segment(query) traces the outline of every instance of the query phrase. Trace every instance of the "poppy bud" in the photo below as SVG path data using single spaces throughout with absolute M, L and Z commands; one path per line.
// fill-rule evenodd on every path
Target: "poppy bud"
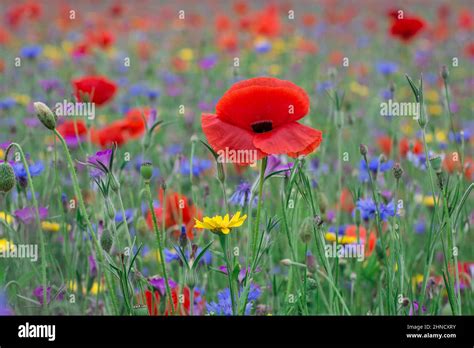
M 360 144 L 359 151 L 360 149 L 360 154 L 365 157 L 367 155 L 368 151 L 368 147 L 366 145 L 362 144 Z
M 185 276 L 185 281 L 187 286 L 192 290 L 193 290 L 196 284 L 196 275 L 194 271 L 195 270 L 187 270 Z
M 149 181 L 151 178 L 153 174 L 153 167 L 151 163 L 149 162 L 145 162 L 141 164 L 140 172 L 142 177 L 145 181 Z
M 446 82 L 449 76 L 449 72 L 446 65 L 443 65 L 441 71 L 441 76 L 445 82 Z
M 396 163 L 393 168 L 393 174 L 396 180 L 398 180 L 402 177 L 403 173 L 403 169 L 401 168 L 400 163 Z
M 35 102 L 34 105 L 35 110 L 38 118 L 44 126 L 50 130 L 54 130 L 56 128 L 57 118 L 57 117 L 51 110 L 47 105 L 41 102 Z
M 147 306 L 143 305 L 137 305 L 139 306 L 134 306 L 132 312 L 134 316 L 147 316 L 149 315 L 148 311 Z
M 304 219 L 302 224 L 300 233 L 300 237 L 303 242 L 304 243 L 308 243 L 311 241 L 312 231 L 312 227 L 313 227 L 312 223 L 312 219 L 308 217 L 309 218 Z
M 102 233 L 100 240 L 100 243 L 105 252 L 110 252 L 113 242 L 112 236 L 109 230 L 105 229 Z
M 321 192 L 319 195 L 319 207 L 322 214 L 325 214 L 328 206 L 329 205 L 328 200 L 325 194 Z
M 14 171 L 12 167 L 9 163 L 5 162 L 0 164 L 0 192 L 8 193 L 15 185 L 16 181 L 15 179 L 15 175 Z
M 148 226 L 144 217 L 140 216 L 137 220 L 137 222 L 136 226 L 137 230 L 140 235 L 145 236 L 148 231 Z
M 437 156 L 430 158 L 430 162 L 431 166 L 436 173 L 442 172 L 441 171 L 441 167 L 442 161 L 440 156 Z
M 315 279 L 308 277 L 306 278 L 308 290 L 316 290 L 318 286 L 317 287 L 317 283 Z

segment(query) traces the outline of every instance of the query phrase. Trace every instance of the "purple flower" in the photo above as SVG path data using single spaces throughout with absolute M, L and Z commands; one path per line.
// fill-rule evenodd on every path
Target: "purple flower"
M 251 190 L 252 188 L 250 183 L 243 181 L 245 182 L 241 182 L 237 187 L 236 190 L 231 196 L 229 200 L 229 203 L 233 205 L 238 205 L 242 207 L 243 207 L 248 204 L 250 200 Z M 258 199 L 259 198 L 255 195 L 253 198 L 252 206 L 256 206 Z
M 198 64 L 201 69 L 204 70 L 208 70 L 213 68 L 217 63 L 217 55 L 213 54 L 212 54 L 200 60 Z
M 25 207 L 25 208 L 17 210 L 14 213 L 15 217 L 23 223 L 28 224 L 32 223 L 35 219 L 35 208 L 33 207 Z M 42 207 L 38 207 L 39 213 L 39 218 L 41 219 L 45 219 L 48 215 L 48 208 Z
M 88 157 L 87 163 L 91 164 L 90 172 L 90 176 L 93 178 L 98 178 L 104 175 L 105 173 L 104 168 L 103 170 L 102 165 L 106 167 L 107 168 L 109 168 L 112 153 L 112 149 L 105 149 L 107 150 L 100 151 L 95 154 L 95 155 Z
M 157 290 L 159 291 L 161 295 L 164 295 L 166 291 L 165 288 L 165 282 L 164 278 L 159 278 L 155 276 L 148 279 L 149 282 L 151 286 L 152 286 Z M 170 279 L 168 279 L 169 285 L 171 289 L 175 288 L 177 285 L 177 283 Z
M 88 258 L 89 264 L 90 276 L 93 278 L 97 276 L 97 265 L 93 255 L 90 255 Z
M 409 316 L 417 315 L 421 314 L 419 312 L 419 304 L 417 301 L 413 301 L 411 305 L 410 304 Z M 422 309 L 422 313 L 426 313 L 426 306 L 423 305 L 421 309 Z
M 289 176 L 291 172 L 291 168 L 292 168 L 294 164 L 292 163 L 283 163 L 283 162 L 280 157 L 273 155 L 269 155 L 268 158 L 267 166 L 265 172 L 265 177 L 273 172 L 281 171 L 285 170 L 284 172 L 279 175 Z
M 221 315 L 228 316 L 232 315 L 232 303 L 230 295 L 230 290 L 231 289 L 227 288 L 217 294 L 217 302 L 212 302 L 206 305 L 207 313 L 213 315 Z M 249 315 L 253 305 L 253 302 L 257 301 L 261 295 L 261 291 L 260 287 L 252 283 L 251 283 L 249 292 L 248 297 L 248 302 L 245 309 L 245 315 Z M 243 290 L 242 287 L 239 291 L 239 298 Z
M 5 292 L 4 291 L 0 291 L 0 316 L 7 316 L 12 315 L 14 314 L 12 310 L 9 307 L 8 303 L 8 299 Z
M 37 299 L 40 303 L 42 306 L 43 304 L 43 286 L 38 286 L 33 290 L 33 294 Z M 51 287 L 47 287 L 46 290 L 46 300 L 48 304 L 51 300 Z

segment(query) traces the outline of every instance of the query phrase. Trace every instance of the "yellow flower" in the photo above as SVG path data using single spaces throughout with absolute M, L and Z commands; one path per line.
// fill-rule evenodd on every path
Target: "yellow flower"
M 178 53 L 178 57 L 185 61 L 192 61 L 194 57 L 194 53 L 192 49 L 188 48 L 182 48 Z
M 246 219 L 247 215 L 240 217 L 240 212 L 237 212 L 231 219 L 227 213 L 224 217 L 220 216 L 215 216 L 211 218 L 209 217 L 204 217 L 202 222 L 195 218 L 195 228 L 199 228 L 208 229 L 214 233 L 221 233 L 225 235 L 230 234 L 231 228 L 240 227 Z
M 443 143 L 447 141 L 447 137 L 446 132 L 439 130 L 435 132 L 435 137 L 437 141 Z
M 424 93 L 424 96 L 427 101 L 435 103 L 439 101 L 439 94 L 434 90 L 429 90 Z
M 4 157 L 4 153 L 3 149 L 0 149 L 0 158 L 3 158 Z
M 7 223 L 7 224 L 11 224 L 13 221 L 13 217 L 9 214 L 5 212 L 1 211 L 0 212 L 0 219 L 1 219 Z
M 90 294 L 93 295 L 97 295 L 99 292 L 99 283 L 96 281 L 94 281 L 90 289 Z M 76 292 L 78 289 L 77 282 L 75 281 L 70 281 L 68 285 L 68 289 L 72 292 Z M 101 292 L 104 291 L 104 286 L 103 282 L 100 286 L 100 290 Z M 85 295 L 87 290 L 83 285 L 82 290 L 83 294 Z
M 353 81 L 350 85 L 350 89 L 352 93 L 356 94 L 362 97 L 364 97 L 368 96 L 369 92 L 369 90 L 367 86 L 357 83 L 359 82 Z
M 286 48 L 286 44 L 285 44 L 284 40 L 280 39 L 278 39 L 273 42 L 273 47 L 272 47 L 276 54 L 279 54 L 284 52 Z
M 432 105 L 428 105 L 427 110 L 428 108 L 428 114 L 434 116 L 438 116 L 442 114 L 443 110 L 442 106 L 438 104 L 434 104 Z
M 14 251 L 16 247 L 15 246 L 13 243 L 6 239 L 0 239 L 0 253 L 5 253 L 7 250 L 7 248 L 11 249 L 8 251 L 12 252 Z
M 340 236 L 342 237 L 338 237 L 338 243 L 341 244 L 352 244 L 357 242 L 357 238 L 353 236 Z M 334 233 L 331 233 L 329 232 L 325 234 L 325 239 L 329 242 L 335 242 L 336 238 Z
M 272 66 L 271 64 L 268 71 L 270 75 L 279 75 L 281 72 L 281 68 L 280 66 L 276 64 L 272 64 Z
M 62 49 L 52 45 L 47 45 L 44 47 L 43 54 L 45 57 L 54 61 L 57 61 L 61 59 L 63 55 L 63 53 Z
M 62 226 L 58 223 L 51 222 L 47 221 L 43 221 L 41 224 L 43 230 L 45 231 L 52 232 L 56 232 L 60 231 L 61 227 Z M 72 228 L 71 227 L 69 224 L 67 227 L 68 231 Z
M 22 94 L 14 94 L 12 96 L 18 104 L 25 106 L 29 104 L 31 99 L 28 95 Z
M 433 196 L 425 196 L 423 199 L 423 204 L 429 207 L 433 207 L 434 205 L 434 201 Z

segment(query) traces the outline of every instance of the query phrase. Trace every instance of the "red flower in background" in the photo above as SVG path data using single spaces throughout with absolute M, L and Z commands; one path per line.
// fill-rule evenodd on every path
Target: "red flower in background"
M 181 223 L 185 226 L 187 236 L 191 241 L 194 237 L 193 232 L 194 218 L 201 218 L 201 213 L 193 204 L 189 202 L 187 196 L 174 192 L 169 192 L 166 194 L 166 198 L 163 197 L 163 191 L 160 190 L 159 195 L 160 207 L 154 209 L 157 219 L 158 225 L 161 226 L 163 219 L 163 211 L 162 206 L 165 198 L 165 207 L 164 221 L 166 229 L 173 228 L 173 236 L 177 238 L 179 237 Z M 150 211 L 148 212 L 146 220 L 150 230 L 153 230 L 152 216 Z
M 398 19 L 398 17 L 393 20 L 390 29 L 390 34 L 394 37 L 399 39 L 406 43 L 413 39 L 422 29 L 426 27 L 426 25 L 423 19 L 418 17 L 413 17 Z
M 182 315 L 189 315 L 190 311 L 191 302 L 190 301 L 190 290 L 188 287 L 184 287 L 181 294 L 179 287 L 174 287 L 171 292 L 175 314 Z M 145 290 L 145 298 L 148 311 L 150 316 L 156 316 L 160 315 L 159 310 L 161 297 L 158 289 L 153 292 L 149 290 Z M 198 315 L 204 313 L 205 303 L 205 299 L 201 295 L 199 290 L 195 289 L 194 292 L 194 313 Z M 167 299 L 167 303 L 164 315 L 169 315 L 171 312 L 170 303 Z M 183 300 L 179 302 L 179 295 L 183 295 Z
M 401 157 L 405 158 L 410 150 L 414 153 L 418 155 L 423 153 L 423 143 L 419 140 L 415 140 L 412 145 L 412 148 L 410 149 L 410 141 L 406 138 L 402 138 L 399 143 L 399 153 Z
M 369 232 L 369 236 L 367 240 L 367 233 L 366 229 L 362 226 L 359 226 L 359 234 L 360 242 L 364 244 L 365 246 L 365 255 L 366 257 L 371 255 L 375 247 L 376 243 L 376 237 L 375 232 L 371 231 Z M 357 226 L 355 225 L 348 225 L 344 231 L 344 235 L 357 238 Z
M 382 135 L 382 136 L 377 137 L 377 143 L 382 152 L 387 156 L 388 156 L 391 154 L 392 146 L 392 140 L 390 136 L 386 135 Z
M 100 145 L 102 147 L 106 147 L 115 143 L 120 146 L 126 143 L 127 141 L 139 138 L 145 133 L 146 127 L 145 123 L 148 119 L 151 112 L 151 108 L 136 108 L 129 110 L 123 119 L 113 122 L 107 126 L 98 130 L 95 129 L 91 129 L 91 141 L 96 144 Z
M 310 154 L 319 146 L 322 140 L 322 132 L 296 122 L 307 114 L 309 110 L 309 98 L 304 90 L 291 82 L 268 77 L 260 77 L 238 82 L 225 93 L 216 106 L 216 114 L 202 114 L 202 128 L 211 146 L 216 152 L 230 150 L 237 151 L 241 150 L 254 151 L 257 160 L 270 154 L 287 154 L 293 157 Z M 236 163 L 247 164 L 251 162 L 244 159 L 237 159 Z
M 87 76 L 72 81 L 73 86 L 75 90 L 76 97 L 80 102 L 85 101 L 92 102 L 99 106 L 104 104 L 111 100 L 114 96 L 117 90 L 117 86 L 114 82 L 109 80 L 105 77 L 101 76 Z M 88 97 L 84 98 L 87 94 Z
M 341 210 L 348 213 L 352 213 L 355 207 L 352 195 L 349 189 L 345 188 L 343 188 L 343 189 L 340 196 L 339 203 Z

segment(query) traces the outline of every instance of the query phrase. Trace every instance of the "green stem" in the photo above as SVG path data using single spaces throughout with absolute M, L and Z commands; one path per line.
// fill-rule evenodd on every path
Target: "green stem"
M 47 310 L 47 282 L 46 259 L 45 242 L 42 228 L 39 215 L 39 209 L 35 191 L 31 175 L 27 161 L 21 146 L 16 143 L 11 143 L 8 147 L 5 153 L 5 162 L 7 161 L 9 150 L 14 146 L 17 148 L 21 155 L 22 160 L 27 176 L 28 183 L 31 193 L 33 204 L 35 211 L 35 219 L 37 227 L 39 230 L 39 235 L 41 251 L 41 268 L 43 291 L 43 307 Z
M 223 250 L 224 258 L 226 264 L 227 272 L 227 276 L 229 285 L 232 308 L 232 312 L 234 316 L 237 312 L 236 304 L 236 300 L 232 277 L 233 277 L 233 268 L 230 262 L 228 254 L 228 244 L 227 237 L 224 235 L 219 235 L 221 246 Z
M 163 250 L 161 237 L 161 233 L 158 228 L 158 225 L 155 211 L 153 206 L 153 202 L 151 193 L 149 181 L 145 181 L 145 187 L 150 210 L 152 217 L 153 227 L 157 238 L 159 257 L 160 255 L 160 262 L 165 283 L 166 293 L 170 303 L 171 311 L 172 316 L 175 311 L 171 292 L 169 284 L 168 277 L 165 265 L 165 260 L 163 254 Z
M 97 255 L 99 263 L 104 269 L 104 275 L 106 279 L 107 286 L 111 292 L 112 304 L 117 315 L 120 311 L 112 281 L 109 273 L 105 270 L 105 266 L 103 250 L 99 243 L 99 242 L 90 222 L 79 185 L 78 180 L 72 159 L 67 145 L 64 139 L 60 133 L 55 128 L 53 132 L 59 139 L 63 147 L 64 152 L 66 156 L 67 165 L 70 173 L 74 191 L 78 202 L 80 212 L 82 216 L 86 223 L 86 225 L 89 230 L 93 240 Z

